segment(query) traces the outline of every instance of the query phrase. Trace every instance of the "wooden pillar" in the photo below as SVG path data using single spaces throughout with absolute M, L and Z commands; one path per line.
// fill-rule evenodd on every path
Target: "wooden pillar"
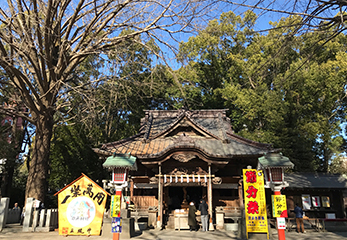
M 239 206 L 240 208 L 244 208 L 243 193 L 243 179 L 241 178 L 238 183 L 239 184 L 238 189 L 239 202 Z
M 163 202 L 162 204 L 163 198 L 163 181 L 161 174 L 162 176 L 161 167 L 161 163 L 159 163 L 159 173 L 158 190 L 158 213 L 157 228 L 160 229 L 162 228 L 163 216 L 162 217 L 163 209 Z
M 133 197 L 134 187 L 134 180 L 132 179 L 130 179 L 130 202 L 133 201 Z
M 208 167 L 209 174 L 208 185 L 208 199 L 209 205 L 208 203 L 210 217 L 209 226 L 209 230 L 212 231 L 214 230 L 214 228 L 212 220 L 213 209 L 212 202 L 212 181 L 211 177 L 212 179 L 211 172 L 211 164 L 209 164 Z

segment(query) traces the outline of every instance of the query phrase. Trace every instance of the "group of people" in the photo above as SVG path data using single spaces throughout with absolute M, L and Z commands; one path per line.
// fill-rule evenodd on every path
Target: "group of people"
M 188 216 L 188 224 L 190 228 L 190 231 L 194 231 L 192 230 L 198 231 L 199 228 L 197 222 L 196 217 L 197 207 L 196 209 L 195 204 L 192 200 L 192 202 L 190 202 Z M 208 206 L 205 200 L 201 200 L 199 205 L 198 210 L 200 211 L 201 215 L 202 231 L 208 231 L 208 222 L 209 218 L 208 211 Z

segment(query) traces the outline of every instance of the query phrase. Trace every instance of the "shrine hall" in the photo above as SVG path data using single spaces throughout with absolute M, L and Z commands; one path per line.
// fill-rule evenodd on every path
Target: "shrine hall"
M 230 120 L 226 115 L 227 109 L 195 110 L 180 109 L 178 110 L 146 110 L 138 134 L 122 140 L 105 144 L 100 148 L 93 150 L 102 158 L 119 155 L 128 155 L 136 158 L 136 170 L 129 170 L 127 195 L 134 214 L 147 217 L 149 226 L 157 227 L 157 221 L 164 227 L 174 229 L 188 227 L 185 221 L 177 223 L 177 216 L 186 216 L 189 203 L 193 201 L 197 207 L 201 199 L 205 199 L 208 204 L 212 222 L 220 221 L 216 217 L 221 211 L 225 222 L 236 222 L 241 216 L 240 209 L 243 205 L 242 170 L 248 167 L 257 168 L 260 158 L 266 154 L 280 152 L 270 145 L 253 141 L 239 136 L 233 132 Z

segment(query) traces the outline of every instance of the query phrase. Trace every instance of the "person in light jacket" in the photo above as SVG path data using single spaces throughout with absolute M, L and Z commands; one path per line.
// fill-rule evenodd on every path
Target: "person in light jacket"
M 201 202 L 199 206 L 199 210 L 201 213 L 202 230 L 203 231 L 208 231 L 208 221 L 209 217 L 208 212 L 208 206 L 205 200 L 201 200 Z

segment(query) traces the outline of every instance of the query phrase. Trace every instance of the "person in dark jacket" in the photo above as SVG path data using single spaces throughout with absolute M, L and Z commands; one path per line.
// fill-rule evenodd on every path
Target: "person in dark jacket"
M 301 225 L 301 229 L 302 233 L 306 233 L 304 229 L 303 218 L 303 212 L 302 208 L 299 207 L 298 203 L 296 203 L 296 205 L 294 209 L 294 214 L 295 212 L 296 218 L 297 232 L 300 233 L 300 227 Z
M 188 224 L 190 228 L 190 231 L 194 230 L 197 231 L 196 213 L 197 210 L 195 206 L 194 202 L 190 202 L 188 216 Z
M 201 202 L 199 206 L 199 210 L 201 213 L 202 230 L 203 231 L 208 231 L 208 206 L 206 202 L 204 201 L 206 200 L 201 200 Z

